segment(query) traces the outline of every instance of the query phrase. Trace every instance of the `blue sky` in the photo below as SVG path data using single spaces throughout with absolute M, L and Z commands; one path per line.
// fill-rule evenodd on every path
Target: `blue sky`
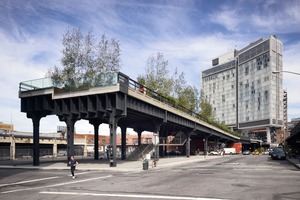
M 32 131 L 32 121 L 26 118 L 26 114 L 20 112 L 20 101 L 18 97 L 19 83 L 23 81 L 42 78 L 48 69 L 56 65 L 60 66 L 62 36 L 68 27 L 80 28 L 85 34 L 91 28 L 98 39 L 103 33 L 110 38 L 116 38 L 121 43 L 121 71 L 135 79 L 139 74 L 143 74 L 147 58 L 154 53 L 161 52 L 169 62 L 168 68 L 171 74 L 177 68 L 180 72 L 184 72 L 189 84 L 194 85 L 200 90 L 201 78 L 201 71 L 210 68 L 212 59 L 233 49 L 241 49 L 253 41 L 275 35 L 284 43 L 284 70 L 299 72 L 300 46 L 300 1 L 294 0 L 239 0 L 171 0 L 167 1 L 153 0 L 88 0 L 84 1 L 80 0 L 0 0 L 0 64 L 1 68 L 0 79 L 1 96 L 0 101 L 0 121 L 7 123 L 13 123 L 16 131 Z M 284 87 L 288 92 L 288 119 L 299 117 L 300 109 L 300 98 L 299 91 L 300 77 L 285 73 L 284 78 Z M 41 132 L 55 132 L 58 125 L 65 125 L 55 116 L 49 116 L 41 120 Z M 85 121 L 76 122 L 76 132 L 83 133 L 93 132 L 93 128 Z M 108 131 L 105 127 L 101 125 L 102 131 Z

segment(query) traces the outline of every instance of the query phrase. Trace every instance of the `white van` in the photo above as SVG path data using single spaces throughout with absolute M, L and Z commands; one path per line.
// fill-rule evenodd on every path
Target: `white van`
M 227 155 L 230 154 L 231 155 L 236 154 L 236 149 L 234 148 L 224 148 L 225 155 L 226 153 Z

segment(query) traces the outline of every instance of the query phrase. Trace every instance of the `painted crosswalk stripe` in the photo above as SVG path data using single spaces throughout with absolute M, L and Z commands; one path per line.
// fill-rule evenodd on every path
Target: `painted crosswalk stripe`
M 35 182 L 47 180 L 58 178 L 60 177 L 46 177 L 48 178 L 35 179 L 26 181 L 14 182 L 15 183 L 0 184 L 0 187 L 15 185 L 19 185 L 22 184 Z
M 158 195 L 152 195 L 146 194 L 148 195 L 136 194 L 121 194 L 115 193 L 117 194 L 109 193 L 86 193 L 68 192 L 55 192 L 46 191 L 42 192 L 39 193 L 43 194 L 47 194 L 62 195 L 66 195 L 85 196 L 99 196 L 112 197 L 131 198 L 137 198 L 156 199 L 163 199 L 182 200 L 226 200 L 224 199 L 214 198 L 210 198 L 192 197 L 176 196 Z
M 66 182 L 55 184 L 42 186 L 38 187 L 34 187 L 18 189 L 12 190 L 1 192 L 3 194 L 17 192 L 31 190 L 44 188 L 48 188 L 61 186 L 74 184 L 79 183 L 91 181 L 99 179 L 102 179 L 112 177 L 112 175 L 108 175 L 106 176 L 98 177 L 87 179 L 78 180 L 74 181 Z

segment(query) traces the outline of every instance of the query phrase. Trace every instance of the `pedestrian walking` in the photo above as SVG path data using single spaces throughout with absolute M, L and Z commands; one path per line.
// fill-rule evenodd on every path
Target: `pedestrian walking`
M 79 163 L 75 160 L 74 156 L 71 156 L 69 163 L 69 164 L 71 168 L 71 174 L 73 179 L 75 179 L 75 171 L 76 165 Z

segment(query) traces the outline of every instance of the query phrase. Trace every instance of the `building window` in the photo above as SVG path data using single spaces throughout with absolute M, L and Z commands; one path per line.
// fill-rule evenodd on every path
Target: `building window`
M 248 75 L 249 73 L 249 67 L 247 67 L 249 66 L 245 67 L 245 75 Z
M 268 90 L 266 90 L 265 92 L 264 90 L 265 99 L 268 99 Z
M 251 86 L 251 94 L 255 94 L 255 91 L 254 86 Z
M 267 82 L 265 81 L 269 81 L 269 76 L 265 76 L 267 77 L 264 77 L 264 81 Z
M 258 72 L 260 69 L 261 71 L 261 66 L 259 64 L 257 67 Z

